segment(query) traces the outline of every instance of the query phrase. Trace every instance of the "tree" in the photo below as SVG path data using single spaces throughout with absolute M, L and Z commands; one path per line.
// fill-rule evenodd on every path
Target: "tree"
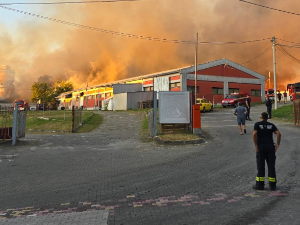
M 57 104 L 56 97 L 62 93 L 65 92 L 72 91 L 73 89 L 73 84 L 70 82 L 62 80 L 58 81 L 53 82 L 55 83 L 41 82 L 35 82 L 32 86 L 32 94 L 31 101 L 36 102 L 45 103 L 48 107 L 52 108 L 56 108 Z
M 31 101 L 36 102 L 41 101 L 39 102 L 45 103 L 49 101 L 49 95 L 53 92 L 51 84 L 43 82 L 39 83 L 40 82 L 36 82 L 32 85 L 31 90 L 32 88 L 32 94 Z

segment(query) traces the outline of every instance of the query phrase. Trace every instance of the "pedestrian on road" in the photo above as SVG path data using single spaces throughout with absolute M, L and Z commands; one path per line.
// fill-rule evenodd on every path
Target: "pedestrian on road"
M 282 96 L 279 90 L 278 91 L 277 95 L 278 99 L 278 102 L 281 103 L 281 98 Z
M 279 147 L 281 139 L 281 134 L 275 125 L 267 121 L 268 119 L 268 114 L 265 112 L 263 112 L 260 117 L 261 121 L 255 123 L 254 127 L 253 136 L 253 140 L 255 147 L 256 154 L 257 170 L 256 183 L 253 187 L 253 189 L 260 190 L 264 190 L 265 180 L 265 161 L 267 162 L 268 170 L 268 174 L 269 186 L 271 190 L 275 190 L 277 181 L 276 178 L 275 162 L 276 158 L 276 153 Z M 273 133 L 275 133 L 277 137 L 277 141 L 275 145 L 273 140 Z
M 245 99 L 247 111 L 246 120 L 248 120 L 252 121 L 250 117 L 250 107 L 251 99 L 249 94 L 248 93 L 246 100 Z
M 287 102 L 287 94 L 286 89 L 283 94 L 284 100 L 284 104 L 288 103 Z
M 245 122 L 246 118 L 247 110 L 245 107 L 241 106 L 240 105 L 239 101 L 237 104 L 238 105 L 236 109 L 235 107 L 234 115 L 238 116 L 237 117 L 237 120 L 238 126 L 240 133 L 240 135 L 243 135 L 242 129 L 242 125 L 243 127 L 244 133 L 246 133 L 246 127 Z
M 266 102 L 268 117 L 268 119 L 271 119 L 272 103 L 272 102 L 269 96 L 268 95 Z

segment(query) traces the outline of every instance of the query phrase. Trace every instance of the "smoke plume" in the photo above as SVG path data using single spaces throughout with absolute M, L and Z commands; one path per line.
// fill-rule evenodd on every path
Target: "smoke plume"
M 195 44 L 180 44 L 157 41 L 152 41 L 93 31 L 46 20 L 35 17 L 24 15 L 24 19 L 17 24 L 14 33 L 0 21 L 0 64 L 6 64 L 16 71 L 15 83 L 16 91 L 29 100 L 31 84 L 46 74 L 56 79 L 65 79 L 73 82 L 75 88 L 85 87 L 87 82 L 90 86 L 106 82 L 187 66 L 194 64 Z M 281 40 L 298 42 L 300 35 L 297 29 L 300 24 L 298 17 L 294 15 L 282 13 L 234 0 L 217 0 L 213 1 L 201 0 L 142 0 L 137 2 L 49 5 L 26 9 L 30 12 L 66 21 L 113 31 L 160 38 L 194 41 L 198 31 L 200 42 L 214 42 L 243 41 L 276 37 L 281 44 L 289 44 Z M 255 60 L 251 61 L 272 45 L 269 39 L 265 41 L 242 44 L 219 45 L 215 44 L 199 45 L 198 64 L 226 58 L 251 69 L 268 77 L 269 71 L 273 72 L 273 57 L 271 49 Z M 286 84 L 300 81 L 299 64 L 277 49 L 277 80 L 278 88 L 285 89 Z M 267 4 L 272 7 L 290 11 L 297 9 L 298 3 L 292 0 L 266 2 L 261 0 L 257 4 Z M 299 50 L 292 48 L 284 48 L 292 55 L 300 58 Z M 17 9 L 18 5 L 10 6 Z M 0 8 L 0 13 L 6 9 Z M 17 12 L 10 12 L 12 16 Z M 271 84 L 274 81 L 271 75 Z

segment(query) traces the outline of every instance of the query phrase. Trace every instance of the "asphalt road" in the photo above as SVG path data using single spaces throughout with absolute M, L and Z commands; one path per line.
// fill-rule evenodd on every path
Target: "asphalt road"
M 255 191 L 251 188 L 255 181 L 256 173 L 255 152 L 252 140 L 253 123 L 259 120 L 259 113 L 266 110 L 264 106 L 254 106 L 251 111 L 252 121 L 247 121 L 247 135 L 240 135 L 232 108 L 202 114 L 202 128 L 207 137 L 205 143 L 196 145 L 165 146 L 150 142 L 143 142 L 139 140 L 140 117 L 137 112 L 99 112 L 105 116 L 104 124 L 100 128 L 89 134 L 77 134 L 29 135 L 14 148 L 8 143 L 0 145 L 0 172 L 1 176 L 0 195 L 0 224 L 116 224 L 120 225 L 149 224 L 231 224 L 300 224 L 298 213 L 300 209 L 299 142 L 299 128 L 292 125 L 272 120 L 282 133 L 282 142 L 277 154 L 277 167 L 278 191 Z

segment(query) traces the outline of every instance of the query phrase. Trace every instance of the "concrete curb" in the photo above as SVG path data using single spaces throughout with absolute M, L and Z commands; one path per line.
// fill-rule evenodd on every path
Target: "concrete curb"
M 159 144 L 170 145 L 179 145 L 196 144 L 200 144 L 205 142 L 205 139 L 201 138 L 197 139 L 198 140 L 182 141 L 168 141 L 160 139 L 158 136 L 156 136 L 152 139 L 157 143 Z

